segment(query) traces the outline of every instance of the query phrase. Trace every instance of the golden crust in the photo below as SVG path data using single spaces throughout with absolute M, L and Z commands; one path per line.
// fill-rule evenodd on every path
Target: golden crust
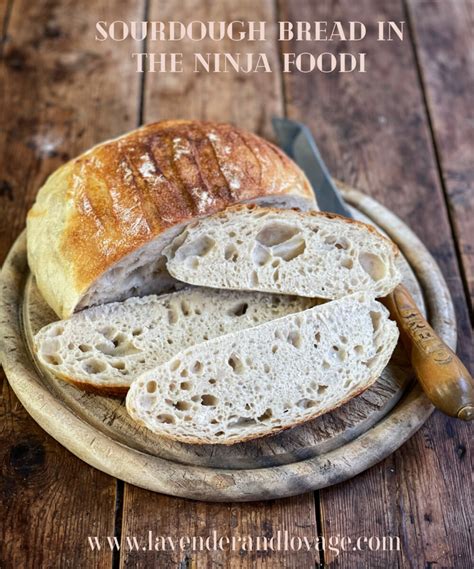
M 27 229 L 29 262 L 43 296 L 60 317 L 68 317 L 92 283 L 118 261 L 150 241 L 169 228 L 197 217 L 218 212 L 230 205 L 267 196 L 294 197 L 315 205 L 312 189 L 302 171 L 278 148 L 257 136 L 226 124 L 183 120 L 154 123 L 97 146 L 58 169 L 40 190 L 35 204 L 28 215 Z

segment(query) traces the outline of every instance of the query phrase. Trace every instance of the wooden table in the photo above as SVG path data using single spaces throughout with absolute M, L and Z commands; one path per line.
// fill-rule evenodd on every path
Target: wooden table
M 470 318 L 474 294 L 474 202 L 472 148 L 473 67 L 471 30 L 473 9 L 471 0 L 249 0 L 212 2 L 195 0 L 99 0 L 83 3 L 67 0 L 0 0 L 2 28 L 0 167 L 0 254 L 2 260 L 24 225 L 26 213 L 45 177 L 62 163 L 97 142 L 124 132 L 142 123 L 172 117 L 189 117 L 230 121 L 271 138 L 270 116 L 278 114 L 305 121 L 312 129 L 333 175 L 381 200 L 414 229 L 440 263 L 456 304 L 459 329 L 459 354 L 472 366 L 472 334 Z M 20 406 L 2 374 L 1 425 L 0 566 L 42 568 L 139 567 L 182 568 L 255 567 L 356 567 L 465 568 L 472 566 L 470 487 L 469 426 L 436 413 L 413 438 L 389 458 L 349 482 L 314 493 L 265 503 L 209 504 L 159 495 L 125 484 L 86 465 L 45 434 Z M 377 20 L 405 21 L 405 41 L 376 42 L 372 34 L 356 46 L 367 54 L 367 73 L 259 74 L 136 73 L 130 53 L 146 48 L 133 40 L 100 43 L 94 40 L 96 20 L 199 20 L 360 20 L 373 29 Z M 125 545 L 125 536 L 208 536 L 215 529 L 222 535 L 272 535 L 287 530 L 291 536 L 400 536 L 401 551 L 273 552 L 110 551 L 108 547 L 92 552 L 86 536 L 114 536 Z M 278 44 L 272 34 L 257 48 L 225 41 L 219 48 L 228 51 L 265 51 L 274 67 L 278 68 L 279 51 L 322 50 L 321 45 Z M 196 52 L 196 43 L 183 41 L 179 50 L 171 42 L 158 48 L 170 51 Z M 201 52 L 216 50 L 211 41 L 198 44 Z M 323 50 L 337 51 L 337 44 L 328 43 Z

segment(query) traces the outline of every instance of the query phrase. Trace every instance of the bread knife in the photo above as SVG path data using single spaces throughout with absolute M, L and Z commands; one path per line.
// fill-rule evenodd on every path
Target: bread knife
M 393 319 L 397 322 L 403 342 L 418 380 L 425 393 L 432 403 L 445 414 L 467 421 L 474 419 L 474 380 L 458 357 L 440 338 L 422 315 L 413 298 L 404 285 L 400 284 L 383 301 L 389 310 Z M 336 213 L 349 218 L 353 216 L 332 179 L 308 127 L 298 122 L 289 119 L 274 117 L 272 121 L 280 146 L 302 169 L 311 183 L 321 210 Z

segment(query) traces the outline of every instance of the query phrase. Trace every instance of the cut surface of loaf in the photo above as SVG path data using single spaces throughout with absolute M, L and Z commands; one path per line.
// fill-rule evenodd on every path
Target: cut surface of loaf
M 394 262 L 398 251 L 395 245 L 370 226 L 332 214 L 313 212 L 285 211 L 246 205 L 229 208 L 223 212 L 192 223 L 165 250 L 168 270 L 176 279 L 191 284 L 221 288 L 285 293 L 311 297 L 334 299 L 359 291 L 369 292 L 376 297 L 386 296 L 399 282 L 401 278 Z
M 388 362 L 397 342 L 398 332 L 395 323 L 389 320 L 387 309 L 364 294 L 350 296 L 271 321 L 248 330 L 236 332 L 184 350 L 159 367 L 144 374 L 132 384 L 126 399 L 127 409 L 131 416 L 159 435 L 188 443 L 231 444 L 271 434 L 311 419 L 335 408 L 366 389 L 377 379 Z
M 199 288 L 189 288 L 168 295 L 133 298 L 121 303 L 113 303 L 84 310 L 65 320 L 52 323 L 41 329 L 34 338 L 35 352 L 41 366 L 59 378 L 70 382 L 87 390 L 105 394 L 125 394 L 132 380 L 142 373 L 164 362 L 179 351 L 191 345 L 231 332 L 254 326 L 266 321 L 314 306 L 318 301 L 303 298 L 255 293 L 245 293 Z
M 258 202 L 284 208 L 314 209 L 316 204 L 311 187 L 302 171 L 277 147 L 257 136 L 227 124 L 184 120 L 175 120 L 150 124 L 118 138 L 99 145 L 64 165 L 51 175 L 39 192 L 27 220 L 28 261 L 42 295 L 59 317 L 66 318 L 75 311 L 91 306 L 169 290 L 174 281 L 167 272 L 161 251 L 190 220 L 223 210 L 230 205 L 243 202 Z

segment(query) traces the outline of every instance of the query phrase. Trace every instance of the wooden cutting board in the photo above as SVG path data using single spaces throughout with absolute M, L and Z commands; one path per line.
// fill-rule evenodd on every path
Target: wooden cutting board
M 337 410 L 278 435 L 232 446 L 183 444 L 161 438 L 136 425 L 128 416 L 122 400 L 88 394 L 52 377 L 38 368 L 31 353 L 31 338 L 40 327 L 57 319 L 41 297 L 27 267 L 25 235 L 21 235 L 14 245 L 3 267 L 0 294 L 0 324 L 3 334 L 0 354 L 9 382 L 20 400 L 35 420 L 58 441 L 86 462 L 127 482 L 163 493 L 202 500 L 227 501 L 277 498 L 327 486 L 348 479 L 386 457 L 410 437 L 430 415 L 432 408 L 417 384 L 402 348 L 398 347 L 384 373 L 370 389 Z M 400 265 L 404 281 L 438 333 L 454 349 L 456 333 L 453 305 L 445 282 L 434 260 L 419 240 L 398 218 L 372 199 L 346 187 L 341 187 L 357 218 L 373 223 L 388 234 L 399 246 L 403 253 Z

